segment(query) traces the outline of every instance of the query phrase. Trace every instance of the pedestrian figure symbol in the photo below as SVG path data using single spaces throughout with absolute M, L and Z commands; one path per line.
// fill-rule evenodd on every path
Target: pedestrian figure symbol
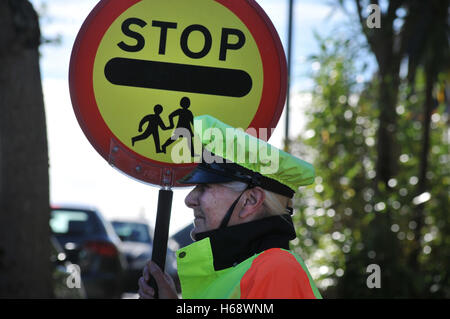
M 188 109 L 190 106 L 190 99 L 187 97 L 183 97 L 180 101 L 180 108 L 172 112 L 169 116 L 169 126 L 166 126 L 160 115 L 163 111 L 162 105 L 158 104 L 154 106 L 154 114 L 149 114 L 143 117 L 140 122 L 137 131 L 142 132 L 145 124 L 148 123 L 143 133 L 136 136 L 132 137 L 132 145 L 134 148 L 135 143 L 153 136 L 153 139 L 156 153 L 166 153 L 167 147 L 173 143 L 181 137 L 185 137 L 187 139 L 191 153 L 191 157 L 194 157 L 193 136 L 193 128 L 192 130 L 194 114 Z M 163 145 L 160 144 L 159 129 L 165 130 L 176 128 L 175 129 L 171 137 L 167 139 Z M 175 128 L 174 119 L 174 118 L 179 117 Z
M 194 117 L 192 112 L 188 109 L 190 105 L 190 99 L 187 97 L 183 97 L 180 102 L 181 107 L 173 112 L 169 115 L 170 127 L 173 128 L 174 124 L 173 122 L 175 117 L 178 117 L 177 125 L 173 135 L 163 144 L 162 149 L 163 152 L 166 153 L 166 148 L 173 143 L 180 137 L 186 137 L 188 141 L 189 147 L 191 151 L 191 157 L 194 157 L 193 142 L 193 129 L 192 131 L 193 119 Z
M 154 106 L 154 114 L 150 114 L 143 117 L 139 124 L 138 131 L 142 132 L 144 124 L 148 122 L 148 124 L 144 132 L 141 134 L 132 138 L 132 146 L 134 146 L 135 142 L 146 139 L 152 134 L 155 146 L 156 153 L 161 153 L 160 141 L 159 136 L 159 126 L 164 130 L 170 129 L 166 127 L 160 116 L 164 108 L 158 104 Z

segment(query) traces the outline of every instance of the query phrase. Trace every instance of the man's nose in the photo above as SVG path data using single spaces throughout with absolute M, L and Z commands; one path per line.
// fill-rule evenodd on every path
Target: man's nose
M 198 190 L 198 186 L 197 186 L 186 196 L 185 201 L 185 205 L 190 208 L 194 208 L 194 207 L 198 206 L 198 196 L 199 192 Z

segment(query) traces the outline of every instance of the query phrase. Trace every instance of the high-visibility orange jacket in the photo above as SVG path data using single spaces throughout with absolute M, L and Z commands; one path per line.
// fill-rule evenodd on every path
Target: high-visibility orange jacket
M 255 299 L 281 298 L 285 299 L 300 298 L 322 298 L 300 256 L 288 250 L 288 244 L 296 235 L 289 215 L 268 217 L 257 221 L 199 234 L 198 241 L 177 251 L 178 272 L 181 284 L 183 298 L 209 298 L 226 299 L 230 298 Z

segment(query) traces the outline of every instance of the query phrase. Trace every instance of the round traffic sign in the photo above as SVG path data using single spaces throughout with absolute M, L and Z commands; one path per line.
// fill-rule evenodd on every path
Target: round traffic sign
M 285 55 L 277 33 L 271 22 L 260 6 L 253 0 L 172 0 L 168 1 L 150 0 L 101 0 L 87 18 L 75 41 L 70 64 L 69 80 L 72 103 L 79 123 L 90 142 L 102 156 L 121 171 L 142 181 L 159 185 L 178 186 L 175 181 L 190 171 L 196 163 L 175 163 L 170 151 L 179 143 L 193 144 L 192 139 L 179 137 L 176 132 L 181 129 L 192 137 L 193 116 L 209 114 L 232 126 L 246 129 L 250 127 L 258 134 L 260 128 L 267 128 L 266 138 L 270 137 L 271 129 L 276 126 L 284 106 L 287 80 Z

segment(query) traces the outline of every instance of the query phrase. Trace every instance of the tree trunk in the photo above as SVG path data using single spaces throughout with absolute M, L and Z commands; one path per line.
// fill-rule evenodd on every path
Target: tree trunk
M 49 224 L 49 192 L 48 159 L 45 116 L 39 66 L 39 53 L 40 33 L 37 14 L 27 0 L 1 0 L 0 5 L 0 298 L 47 298 L 52 296 L 50 259 Z
M 430 131 L 431 117 L 434 103 L 433 98 L 433 89 L 436 79 L 436 75 L 428 71 L 426 74 L 425 102 L 423 114 L 422 148 L 420 157 L 419 180 L 417 190 L 417 196 L 427 191 L 426 175 L 428 168 L 428 157 L 430 146 Z M 423 287 L 423 274 L 421 274 L 421 270 L 419 258 L 422 248 L 421 243 L 422 233 L 422 229 L 424 225 L 424 215 L 425 203 L 420 203 L 413 211 L 412 219 L 416 224 L 414 231 L 413 229 L 415 240 L 411 242 L 412 248 L 409 257 L 409 263 L 412 272 L 418 276 L 416 280 L 411 282 L 412 286 L 411 293 L 414 298 L 419 298 L 421 295 L 420 287 Z
M 379 108 L 379 127 L 377 133 L 377 151 L 376 172 L 377 176 L 376 180 L 381 181 L 387 186 L 389 180 L 396 175 L 396 164 L 398 156 L 398 150 L 395 144 L 396 139 L 395 138 L 397 122 L 396 111 L 395 111 L 398 98 L 399 77 L 398 72 L 399 65 L 394 65 L 393 67 L 394 71 L 380 74 L 378 110 Z

